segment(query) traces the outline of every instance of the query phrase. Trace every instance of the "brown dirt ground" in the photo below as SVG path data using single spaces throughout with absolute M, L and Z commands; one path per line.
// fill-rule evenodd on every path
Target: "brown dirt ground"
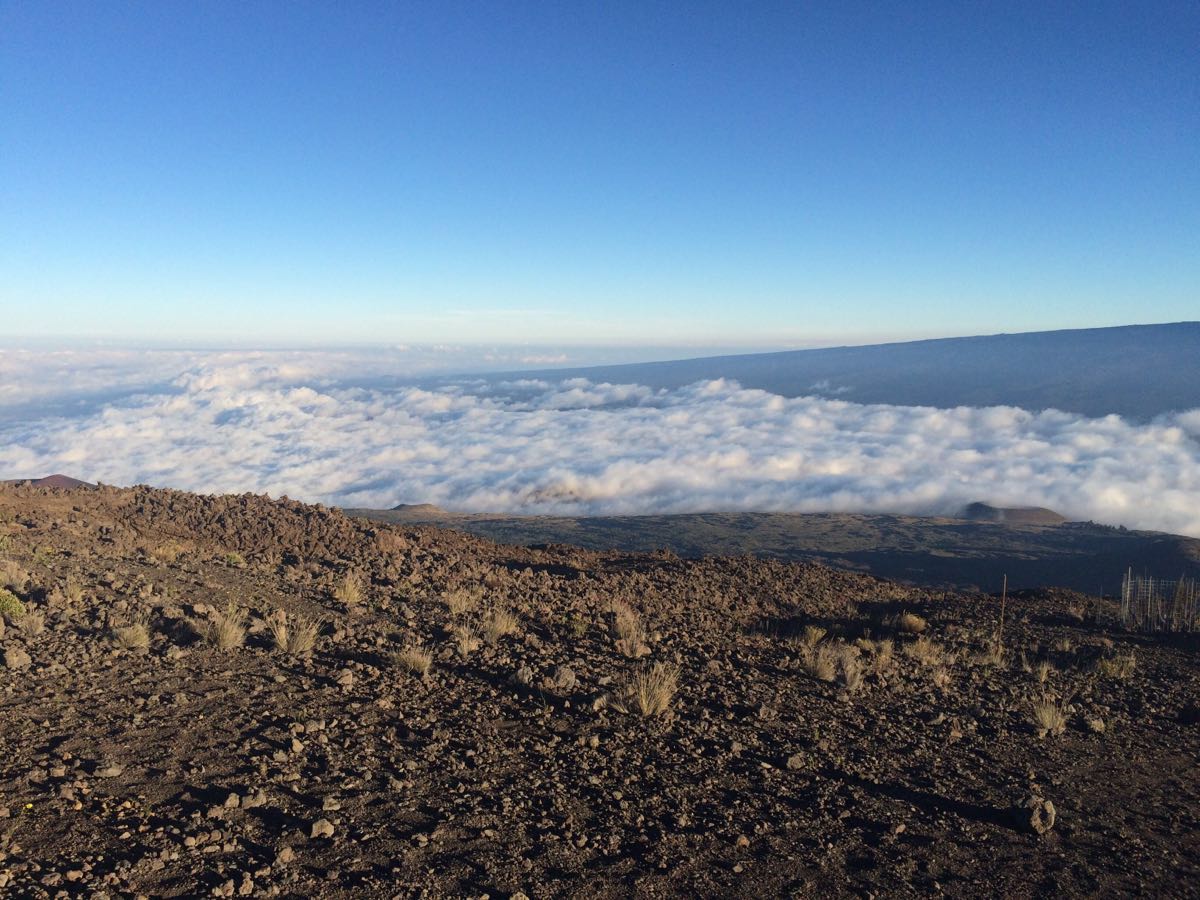
M 455 532 L 354 521 L 333 510 L 253 496 L 207 497 L 147 488 L 66 490 L 0 486 L 0 578 L 34 615 L 10 612 L 0 645 L 6 675 L 0 699 L 0 892 L 9 896 L 634 897 L 892 896 L 1197 895 L 1200 852 L 1200 736 L 1196 647 L 1186 641 L 1126 634 L 1105 625 L 1103 602 L 1067 591 L 1039 591 L 1008 598 L 1002 661 L 984 658 L 999 616 L 996 597 L 927 591 L 815 565 L 739 558 L 706 559 L 507 547 Z M 662 661 L 680 666 L 678 691 L 663 717 L 621 711 L 624 684 L 645 665 Z M 865 676 L 857 690 L 807 674 L 804 625 L 828 629 L 819 647 L 854 647 Z M 325 626 L 312 652 L 294 656 L 272 648 L 267 621 L 278 610 L 321 617 Z M 462 657 L 449 631 L 501 606 L 518 614 L 519 630 Z M 194 634 L 231 601 L 249 614 L 245 645 L 221 651 Z M 630 605 L 646 626 L 646 658 L 634 661 L 617 651 L 609 609 L 613 599 Z M 910 656 L 919 639 L 896 628 L 901 612 L 919 613 L 945 658 L 939 666 Z M 1063 705 L 1064 733 L 1040 737 L 1030 712 L 1044 694 Z M 146 615 L 153 636 L 147 651 L 116 647 L 112 629 Z M 399 668 L 391 654 L 416 642 L 435 654 L 425 679 Z M 1032 796 L 1052 802 L 1057 823 L 1040 836 L 1021 807 Z M 363 577 L 363 601 L 349 608 L 334 595 L 347 572 Z M 457 588 L 478 593 L 479 609 L 451 616 L 444 599 Z M 894 659 L 883 659 L 877 640 L 894 641 Z M 1132 672 L 1112 672 L 1112 663 L 1133 656 Z

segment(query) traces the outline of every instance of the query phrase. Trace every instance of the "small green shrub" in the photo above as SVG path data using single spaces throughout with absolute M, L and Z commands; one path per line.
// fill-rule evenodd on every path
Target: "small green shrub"
M 25 617 L 27 611 L 25 605 L 10 591 L 6 589 L 0 588 L 0 615 L 11 622 L 15 623 Z

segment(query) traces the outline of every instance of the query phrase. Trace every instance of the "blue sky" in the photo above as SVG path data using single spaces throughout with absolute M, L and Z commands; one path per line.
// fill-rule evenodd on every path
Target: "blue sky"
M 260 342 L 382 341 L 774 346 L 1193 319 L 1200 308 L 1200 9 L 1196 3 L 679 4 L 675 3 L 8 3 L 0 9 L 0 335 Z

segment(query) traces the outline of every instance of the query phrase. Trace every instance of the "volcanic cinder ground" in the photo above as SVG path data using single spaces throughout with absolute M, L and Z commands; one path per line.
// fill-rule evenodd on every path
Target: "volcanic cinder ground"
M 1183 638 L 1124 633 L 1106 601 L 1054 589 L 1007 598 L 1002 628 L 998 597 L 929 591 L 806 563 L 506 547 L 458 532 L 353 520 L 334 510 L 252 496 L 209 497 L 145 488 L 55 489 L 0 485 L 0 576 L 5 684 L 0 700 L 0 888 L 7 896 L 586 897 L 1195 895 L 1200 874 L 1200 736 L 1196 645 Z M 307 617 L 321 624 L 312 650 L 279 650 L 271 636 L 282 609 L 294 631 Z M 643 710 L 631 689 L 639 675 L 676 676 L 661 711 Z M 414 648 L 432 655 L 424 676 L 409 665 Z

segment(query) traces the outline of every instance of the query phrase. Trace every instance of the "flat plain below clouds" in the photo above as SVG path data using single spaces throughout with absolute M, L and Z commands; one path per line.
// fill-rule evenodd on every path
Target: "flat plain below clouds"
M 970 501 L 1051 507 L 1072 518 L 1200 536 L 1200 410 L 1167 415 L 1145 424 L 1047 410 L 1035 413 L 1013 407 L 937 408 L 856 403 L 809 396 L 787 398 L 718 378 L 674 388 L 531 378 L 509 383 L 466 378 L 432 388 L 390 379 L 383 361 L 365 369 L 345 354 L 313 352 L 190 352 L 168 357 L 106 350 L 90 361 L 83 350 L 70 358 L 0 351 L 0 477 L 32 477 L 58 472 L 114 484 L 142 483 L 205 492 L 255 492 L 344 506 L 378 507 L 425 502 L 460 511 L 569 515 L 733 511 L 951 513 Z

